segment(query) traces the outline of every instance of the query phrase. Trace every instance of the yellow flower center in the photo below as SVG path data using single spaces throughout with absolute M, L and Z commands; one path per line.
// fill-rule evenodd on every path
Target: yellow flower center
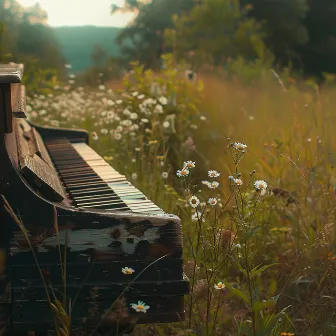
M 181 173 L 181 175 L 187 175 L 188 174 L 186 170 L 182 170 Z
M 139 310 L 143 310 L 144 308 L 144 306 L 142 305 L 138 305 L 137 307 Z
M 222 288 L 223 285 L 219 283 L 217 286 L 218 288 Z

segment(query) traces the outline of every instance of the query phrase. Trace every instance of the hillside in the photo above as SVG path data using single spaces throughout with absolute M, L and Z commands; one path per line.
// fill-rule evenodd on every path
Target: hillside
M 59 43 L 63 54 L 69 64 L 71 64 L 74 72 L 83 71 L 92 65 L 91 56 L 93 48 L 96 45 L 103 47 L 109 55 L 114 56 L 118 55 L 118 47 L 115 43 L 115 39 L 120 29 L 115 27 L 106 27 L 86 26 L 76 27 L 67 26 L 63 27 L 54 27 L 55 36 Z

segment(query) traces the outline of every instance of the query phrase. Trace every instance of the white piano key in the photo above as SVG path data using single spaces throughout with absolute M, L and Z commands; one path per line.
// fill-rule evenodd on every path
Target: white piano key
M 151 201 L 140 191 L 136 188 L 122 175 L 113 168 L 99 155 L 90 147 L 84 143 L 75 143 L 71 145 L 84 160 L 102 180 L 106 182 L 109 187 L 116 193 L 125 204 L 129 207 L 131 211 L 143 213 L 165 213 Z M 115 182 L 111 176 L 115 178 L 119 177 L 126 180 Z M 102 202 L 108 204 L 108 199 L 106 199 Z

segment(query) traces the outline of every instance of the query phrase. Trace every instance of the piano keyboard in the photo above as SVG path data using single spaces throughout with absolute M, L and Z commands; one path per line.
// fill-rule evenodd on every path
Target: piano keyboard
M 152 202 L 141 192 L 136 188 L 122 175 L 114 169 L 100 156 L 90 147 L 84 143 L 72 143 L 65 139 L 45 142 L 51 159 L 57 171 L 69 198 L 75 207 L 87 209 L 91 208 L 107 210 L 127 211 L 158 214 L 164 212 Z

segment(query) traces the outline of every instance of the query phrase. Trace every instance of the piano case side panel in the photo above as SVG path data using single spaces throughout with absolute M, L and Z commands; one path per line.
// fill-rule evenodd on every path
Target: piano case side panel
M 79 290 L 78 300 L 73 312 L 74 324 L 79 325 L 85 321 L 89 323 L 89 327 L 98 323 L 106 311 L 120 295 L 124 293 L 127 310 L 126 317 L 132 319 L 138 316 L 142 318 L 135 323 L 170 322 L 184 320 L 184 296 L 188 291 L 188 281 L 183 276 L 182 246 L 180 236 L 180 224 L 176 217 L 163 216 L 159 221 L 157 216 L 121 215 L 110 214 L 110 218 L 105 214 L 86 214 L 75 212 L 76 216 L 65 216 L 63 212 L 59 217 L 61 250 L 64 251 L 65 239 L 67 239 L 67 294 L 73 300 Z M 14 314 L 15 328 L 20 328 L 24 325 L 35 326 L 34 318 L 41 315 L 31 311 L 50 313 L 50 308 L 46 309 L 45 297 L 40 276 L 29 249 L 22 246 L 12 248 L 12 289 L 14 300 L 19 299 L 20 313 Z M 60 262 L 57 242 L 55 235 L 35 244 L 35 251 L 43 272 L 57 293 L 63 292 Z M 129 305 L 140 300 L 151 306 L 151 312 L 135 314 Z M 122 267 L 132 267 L 135 271 L 133 275 L 122 274 Z M 89 317 L 88 312 L 92 310 L 96 314 Z M 115 326 L 115 319 L 108 323 Z M 29 304 L 35 305 L 34 311 Z M 37 303 L 36 298 L 42 300 Z M 21 242 L 16 238 L 16 243 Z
M 10 219 L 4 207 L 5 206 L 2 198 L 0 198 L 0 264 L 0 335 L 9 335 L 10 333 L 11 304 L 11 297 L 10 274 L 10 265 L 9 258 L 10 252 L 9 247 L 10 249 L 9 243 L 11 239 L 11 231 L 9 223 Z
M 109 300 L 100 300 L 94 297 L 99 294 L 93 292 L 90 299 L 83 301 L 77 301 L 72 308 L 72 329 L 81 327 L 87 330 L 94 329 L 99 323 L 102 327 L 111 328 L 115 327 L 118 323 L 122 325 L 130 325 L 150 323 L 167 323 L 183 321 L 185 317 L 183 295 L 158 296 L 146 297 L 134 297 L 130 300 L 122 297 L 115 301 Z M 47 301 L 22 301 L 18 302 L 19 308 L 13 312 L 13 331 L 19 331 L 18 328 L 26 328 L 23 330 L 46 330 L 50 329 L 53 323 L 51 312 Z M 145 303 L 149 308 L 146 313 L 138 312 L 131 308 L 131 304 L 137 304 L 139 300 Z M 45 322 L 44 326 L 41 321 Z

